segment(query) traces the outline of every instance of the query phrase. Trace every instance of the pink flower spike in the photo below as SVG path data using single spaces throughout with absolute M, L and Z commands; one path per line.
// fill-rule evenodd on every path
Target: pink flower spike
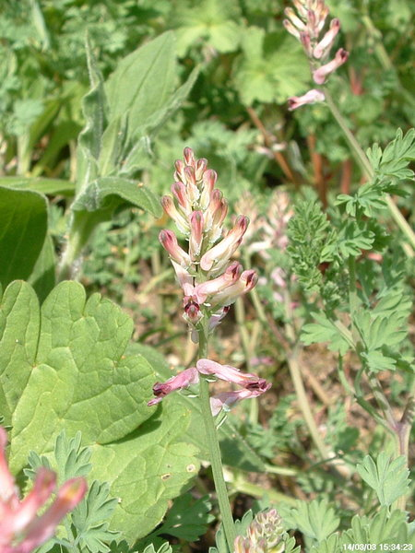
M 334 40 L 340 29 L 340 23 L 339 19 L 333 19 L 330 24 L 330 28 L 325 34 L 323 38 L 317 45 L 314 49 L 313 54 L 314 58 L 319 59 L 326 55 L 330 50 L 333 44 Z
M 166 230 L 162 230 L 159 235 L 159 239 L 162 245 L 166 250 L 174 261 L 175 261 L 183 267 L 187 269 L 190 266 L 191 262 L 190 256 L 178 245 L 177 239 L 175 235 L 172 231 Z
M 327 77 L 347 61 L 349 55 L 347 51 L 341 48 L 337 52 L 334 59 L 313 72 L 313 78 L 316 83 L 320 85 L 324 83 Z
M 177 375 L 162 383 L 157 382 L 153 387 L 153 392 L 156 397 L 148 402 L 147 405 L 150 406 L 154 405 L 160 402 L 167 395 L 173 392 L 187 387 L 198 382 L 199 380 L 199 374 L 196 368 L 192 367 L 183 371 Z
M 249 219 L 245 216 L 239 216 L 237 219 L 233 228 L 227 235 L 227 236 L 216 245 L 205 253 L 202 257 L 200 263 L 202 270 L 209 271 L 213 268 L 217 270 L 224 266 L 240 244 L 249 224 Z
M 194 260 L 200 255 L 203 240 L 204 224 L 204 219 L 202 211 L 193 211 L 190 220 L 190 230 L 189 251 L 191 259 Z
M 300 107 L 307 104 L 312 104 L 324 101 L 325 99 L 324 93 L 315 89 L 308 91 L 305 95 L 298 97 L 292 97 L 288 99 L 288 105 L 289 103 L 288 109 L 291 111 Z

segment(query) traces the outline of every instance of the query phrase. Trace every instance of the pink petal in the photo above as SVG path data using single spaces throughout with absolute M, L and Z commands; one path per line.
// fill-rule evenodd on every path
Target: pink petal
M 185 370 L 163 383 L 157 382 L 153 387 L 153 392 L 157 398 L 150 400 L 147 405 L 150 406 L 154 405 L 161 401 L 165 396 L 175 391 L 189 386 L 199 381 L 199 375 L 197 370 L 193 367 Z

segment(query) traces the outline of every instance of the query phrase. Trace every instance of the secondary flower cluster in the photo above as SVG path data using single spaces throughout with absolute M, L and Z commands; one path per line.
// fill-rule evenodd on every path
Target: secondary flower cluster
M 156 383 L 153 387 L 153 391 L 156 397 L 148 403 L 149 406 L 157 404 L 167 395 L 174 391 L 189 387 L 190 385 L 198 383 L 200 374 L 215 377 L 228 382 L 238 385 L 241 389 L 234 391 L 220 393 L 210 398 L 212 414 L 217 415 L 223 409 L 228 410 L 235 402 L 245 399 L 256 397 L 267 391 L 272 385 L 265 380 L 251 373 L 243 373 L 234 367 L 217 363 L 208 359 L 201 359 L 196 362 L 196 367 L 192 367 L 185 370 L 163 383 Z
M 36 515 L 44 506 L 49 499 L 56 486 L 56 476 L 54 472 L 45 468 L 39 469 L 32 489 L 24 499 L 20 501 L 14 479 L 9 470 L 5 455 L 5 450 L 7 442 L 7 435 L 5 430 L 0 426 L 0 553 L 28 553 L 49 539 L 54 535 L 57 526 L 61 519 L 81 501 L 87 490 L 87 486 L 84 478 L 74 478 L 64 483 L 58 491 L 55 499 L 51 506 L 40 516 Z
M 221 192 L 215 186 L 217 178 L 216 172 L 207 168 L 207 159 L 196 159 L 191 148 L 184 148 L 184 160 L 175 161 L 175 181 L 171 188 L 173 198 L 165 195 L 162 199 L 162 204 L 165 211 L 174 221 L 178 229 L 185 235 L 188 242 L 187 252 L 179 245 L 176 235 L 171 230 L 162 230 L 159 236 L 160 242 L 169 254 L 178 279 L 184 294 L 184 317 L 194 330 L 204 317 L 209 317 L 209 329 L 214 328 L 229 311 L 229 306 L 241 295 L 252 289 L 258 280 L 254 270 L 243 270 L 239 262 L 230 263 L 230 259 L 240 244 L 250 222 L 247 217 L 242 215 L 237 218 L 232 229 L 224 234 L 223 223 L 228 210 L 228 205 Z
M 313 80 L 316 84 L 321 85 L 325 83 L 327 77 L 348 60 L 349 53 L 341 47 L 331 60 L 327 61 L 336 37 L 340 29 L 340 21 L 336 18 L 331 20 L 328 30 L 322 34 L 330 11 L 323 0 L 292 0 L 296 10 L 286 7 L 285 14 L 287 18 L 284 22 L 285 28 L 300 41 L 311 63 Z M 289 99 L 289 109 L 293 110 L 305 104 L 323 101 L 325 97 L 323 92 L 313 89 L 300 97 L 293 97 Z
M 275 509 L 271 509 L 267 511 L 258 513 L 253 521 L 248 528 L 245 536 L 239 536 L 235 539 L 234 546 L 234 553 L 283 553 L 285 550 L 285 543 L 283 540 L 284 531 L 281 518 Z

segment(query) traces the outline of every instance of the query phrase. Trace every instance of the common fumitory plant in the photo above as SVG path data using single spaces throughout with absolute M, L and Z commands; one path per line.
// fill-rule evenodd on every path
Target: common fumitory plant
M 52 504 L 39 517 L 38 512 L 42 510 L 56 488 L 56 474 L 52 471 L 43 467 L 39 469 L 32 489 L 24 499 L 20 500 L 14 478 L 9 470 L 5 455 L 7 436 L 6 431 L 0 426 L 0 553 L 28 553 L 45 542 L 53 536 L 59 523 L 66 514 L 74 509 L 85 495 L 87 488 L 86 481 L 82 477 L 70 479 L 60 487 Z
M 329 60 L 331 50 L 340 28 L 340 21 L 336 18 L 332 19 L 327 29 L 326 21 L 329 15 L 329 10 L 323 0 L 292 0 L 296 10 L 287 7 L 285 11 L 287 18 L 284 22 L 285 28 L 300 41 L 310 62 L 313 80 L 318 85 L 323 85 L 330 74 L 346 62 L 349 55 L 347 51 L 342 48 L 338 49 L 333 58 Z M 315 88 L 300 97 L 290 97 L 289 102 L 289 108 L 293 110 L 303 105 L 322 101 L 326 98 L 323 92 Z
M 156 397 L 148 403 L 151 407 L 171 392 L 200 382 L 200 398 L 210 450 L 212 469 L 227 542 L 231 551 L 236 537 L 222 467 L 219 446 L 214 418 L 222 409 L 226 409 L 239 400 L 258 396 L 270 388 L 270 384 L 253 374 L 243 373 L 233 367 L 219 364 L 207 358 L 209 335 L 225 316 L 236 299 L 251 290 L 257 282 L 257 276 L 254 270 L 243 270 L 240 262 L 230 260 L 241 243 L 249 223 L 248 217 L 241 215 L 237 217 L 231 230 L 225 233 L 223 225 L 229 207 L 221 192 L 215 186 L 217 178 L 216 172 L 207 168 L 207 159 L 196 159 L 191 148 L 184 148 L 184 161 L 176 160 L 174 177 L 175 181 L 171 188 L 173 197 L 166 196 L 161 199 L 165 211 L 174 221 L 188 243 L 186 248 L 181 247 L 174 232 L 165 229 L 159 234 L 160 242 L 169 254 L 178 280 L 183 291 L 183 316 L 190 326 L 194 342 L 199 343 L 199 359 L 195 366 L 188 369 L 164 383 L 156 383 L 153 388 Z M 208 383 L 214 377 L 238 385 L 240 389 L 222 393 L 210 399 Z

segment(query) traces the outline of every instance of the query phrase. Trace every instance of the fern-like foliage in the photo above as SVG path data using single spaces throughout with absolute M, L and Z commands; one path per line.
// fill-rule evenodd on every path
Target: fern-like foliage
M 332 253 L 328 251 L 328 245 L 334 243 L 335 236 L 334 232 L 330 229 L 330 224 L 327 218 L 316 201 L 304 201 L 297 204 L 295 211 L 295 216 L 289 221 L 288 230 L 288 235 L 290 239 L 290 244 L 287 249 L 293 263 L 294 271 L 300 283 L 306 292 L 311 292 L 318 291 L 322 284 L 322 274 L 320 267 L 321 263 L 332 261 L 333 257 Z
M 118 500 L 109 498 L 109 488 L 107 484 L 93 480 L 84 499 L 64 521 L 65 530 L 58 531 L 58 537 L 52 539 L 40 549 L 41 553 L 45 553 L 57 546 L 62 551 L 85 553 L 105 553 L 111 550 L 107 544 L 113 541 L 119 533 L 108 530 L 109 522 Z M 81 446 L 81 435 L 79 431 L 74 438 L 68 439 L 63 430 L 57 438 L 52 460 L 44 456 L 39 456 L 33 451 L 28 455 L 29 467 L 24 470 L 25 475 L 32 481 L 39 467 L 43 466 L 57 471 L 60 483 L 78 476 L 86 476 L 90 473 L 92 466 L 89 462 L 91 457 L 91 449 Z
M 404 456 L 398 457 L 392 461 L 388 454 L 383 451 L 378 455 L 376 461 L 369 455 L 365 457 L 362 464 L 357 465 L 357 470 L 362 479 L 376 492 L 379 502 L 383 506 L 389 506 L 400 497 L 404 495 L 408 492 L 410 482 L 408 477 L 409 471 L 406 467 L 406 460 Z

